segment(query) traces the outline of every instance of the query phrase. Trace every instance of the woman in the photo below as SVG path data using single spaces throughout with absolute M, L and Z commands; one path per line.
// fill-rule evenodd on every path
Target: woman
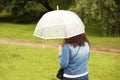
M 89 45 L 90 47 L 89 41 L 88 41 L 86 36 L 85 33 L 82 33 L 82 34 L 66 39 L 64 39 L 64 42 L 62 46 L 59 46 L 59 59 L 58 57 L 60 65 L 64 70 L 63 79 L 61 80 L 88 80 L 88 61 L 90 52 L 90 48 Z M 78 51 L 78 54 L 74 57 L 75 58 L 71 60 L 71 59 Z

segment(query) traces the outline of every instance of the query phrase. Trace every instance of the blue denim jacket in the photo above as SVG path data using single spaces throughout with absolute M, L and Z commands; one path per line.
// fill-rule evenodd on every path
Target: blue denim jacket
M 75 47 L 75 49 L 72 45 L 68 44 L 65 44 L 62 48 L 62 53 L 59 57 L 59 59 L 58 57 L 60 65 L 63 69 L 64 67 L 64 73 L 72 75 L 84 74 L 82 73 L 88 72 L 88 62 L 90 51 L 90 49 L 88 43 L 85 42 L 85 46 L 79 46 Z M 76 57 L 71 61 L 70 60 L 75 54 L 76 53 L 78 49 L 79 49 L 79 51 Z M 78 48 L 80 47 L 80 49 Z

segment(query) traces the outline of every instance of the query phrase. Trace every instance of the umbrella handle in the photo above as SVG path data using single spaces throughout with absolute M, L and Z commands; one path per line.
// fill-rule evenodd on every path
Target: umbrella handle
M 59 6 L 57 4 L 57 10 L 59 10 Z
M 46 45 L 42 44 L 42 47 L 45 48 L 45 46 Z

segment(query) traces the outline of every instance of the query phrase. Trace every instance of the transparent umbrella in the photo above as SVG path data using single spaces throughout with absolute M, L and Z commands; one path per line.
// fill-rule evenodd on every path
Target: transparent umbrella
M 61 10 L 56 10 L 48 12 L 47 13 L 43 15 L 41 19 L 39 20 L 37 24 L 34 32 L 34 36 L 35 36 L 45 39 L 55 39 L 64 38 L 68 38 L 81 34 L 85 32 L 84 25 L 79 16 L 75 14 L 75 13 L 71 11 Z

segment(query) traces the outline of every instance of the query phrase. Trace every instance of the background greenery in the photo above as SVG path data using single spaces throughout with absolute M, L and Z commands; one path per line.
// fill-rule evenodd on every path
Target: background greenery
M 0 44 L 0 80 L 39 80 L 37 79 L 44 80 L 58 80 L 55 76 L 59 67 L 59 66 L 57 58 L 58 56 L 58 52 L 57 48 L 53 48 L 47 47 L 44 48 L 36 46 L 26 46 L 7 44 Z M 120 60 L 120 55 L 119 53 L 105 52 L 96 52 L 92 51 L 91 54 L 89 62 L 89 72 L 90 80 L 105 80 L 103 79 L 110 80 L 118 80 L 120 77 L 120 66 L 119 62 Z M 37 24 L 23 24 L 5 23 L 0 23 L 0 39 L 3 40 L 13 40 L 33 42 L 40 42 L 55 43 L 59 43 L 62 41 L 60 40 L 42 40 L 33 36 L 33 32 L 36 25 Z M 120 47 L 120 37 L 99 37 L 98 34 L 94 34 L 94 28 L 93 30 L 93 34 L 91 31 L 87 33 L 91 44 L 94 45 L 103 47 L 105 46 Z
M 61 40 L 43 40 L 39 38 L 33 36 L 34 28 L 35 30 L 36 23 L 44 13 L 45 13 L 52 10 L 56 10 L 56 5 L 59 5 L 60 9 L 70 10 L 73 11 L 80 16 L 80 17 L 84 23 L 86 28 L 86 33 L 91 44 L 96 46 L 100 46 L 103 48 L 109 46 L 113 47 L 117 47 L 119 50 L 120 44 L 120 1 L 118 0 L 0 0 L 0 40 L 2 41 L 7 40 L 18 41 L 37 42 L 56 43 L 60 43 L 63 41 Z M 0 43 L 0 80 L 53 80 L 58 80 L 55 76 L 59 67 L 58 61 L 57 59 L 58 55 L 58 51 L 57 48 L 53 48 L 47 47 L 43 48 L 36 46 L 24 46 L 17 44 L 16 45 L 10 44 L 4 44 Z M 120 54 L 118 53 L 94 51 L 91 51 L 91 54 L 89 62 L 89 73 L 90 80 L 119 80 L 120 78 Z
M 26 41 L 45 42 L 55 42 L 60 43 L 63 41 L 61 40 L 43 40 L 39 38 L 33 36 L 33 34 L 36 24 L 22 24 L 6 23 L 0 23 L 0 38 L 3 39 L 8 39 L 19 40 Z M 95 45 L 100 46 L 98 45 L 105 46 L 116 46 L 120 47 L 120 36 L 116 37 L 108 36 L 110 37 L 99 36 L 99 32 L 96 32 L 96 29 L 92 28 L 91 29 L 90 31 L 88 26 L 86 29 L 86 30 L 88 38 L 90 41 L 91 45 Z
M 96 25 L 97 30 L 100 34 L 98 35 L 107 36 L 119 36 L 120 34 L 120 1 L 118 0 L 0 0 L 0 7 L 1 17 L 0 21 L 6 20 L 18 23 L 27 23 L 34 22 L 38 21 L 43 14 L 47 12 L 52 10 L 56 10 L 56 6 L 59 5 L 60 9 L 70 10 L 73 11 L 80 16 L 80 17 L 87 26 L 91 27 L 91 23 L 92 24 Z M 7 18 L 9 19 L 6 19 Z

